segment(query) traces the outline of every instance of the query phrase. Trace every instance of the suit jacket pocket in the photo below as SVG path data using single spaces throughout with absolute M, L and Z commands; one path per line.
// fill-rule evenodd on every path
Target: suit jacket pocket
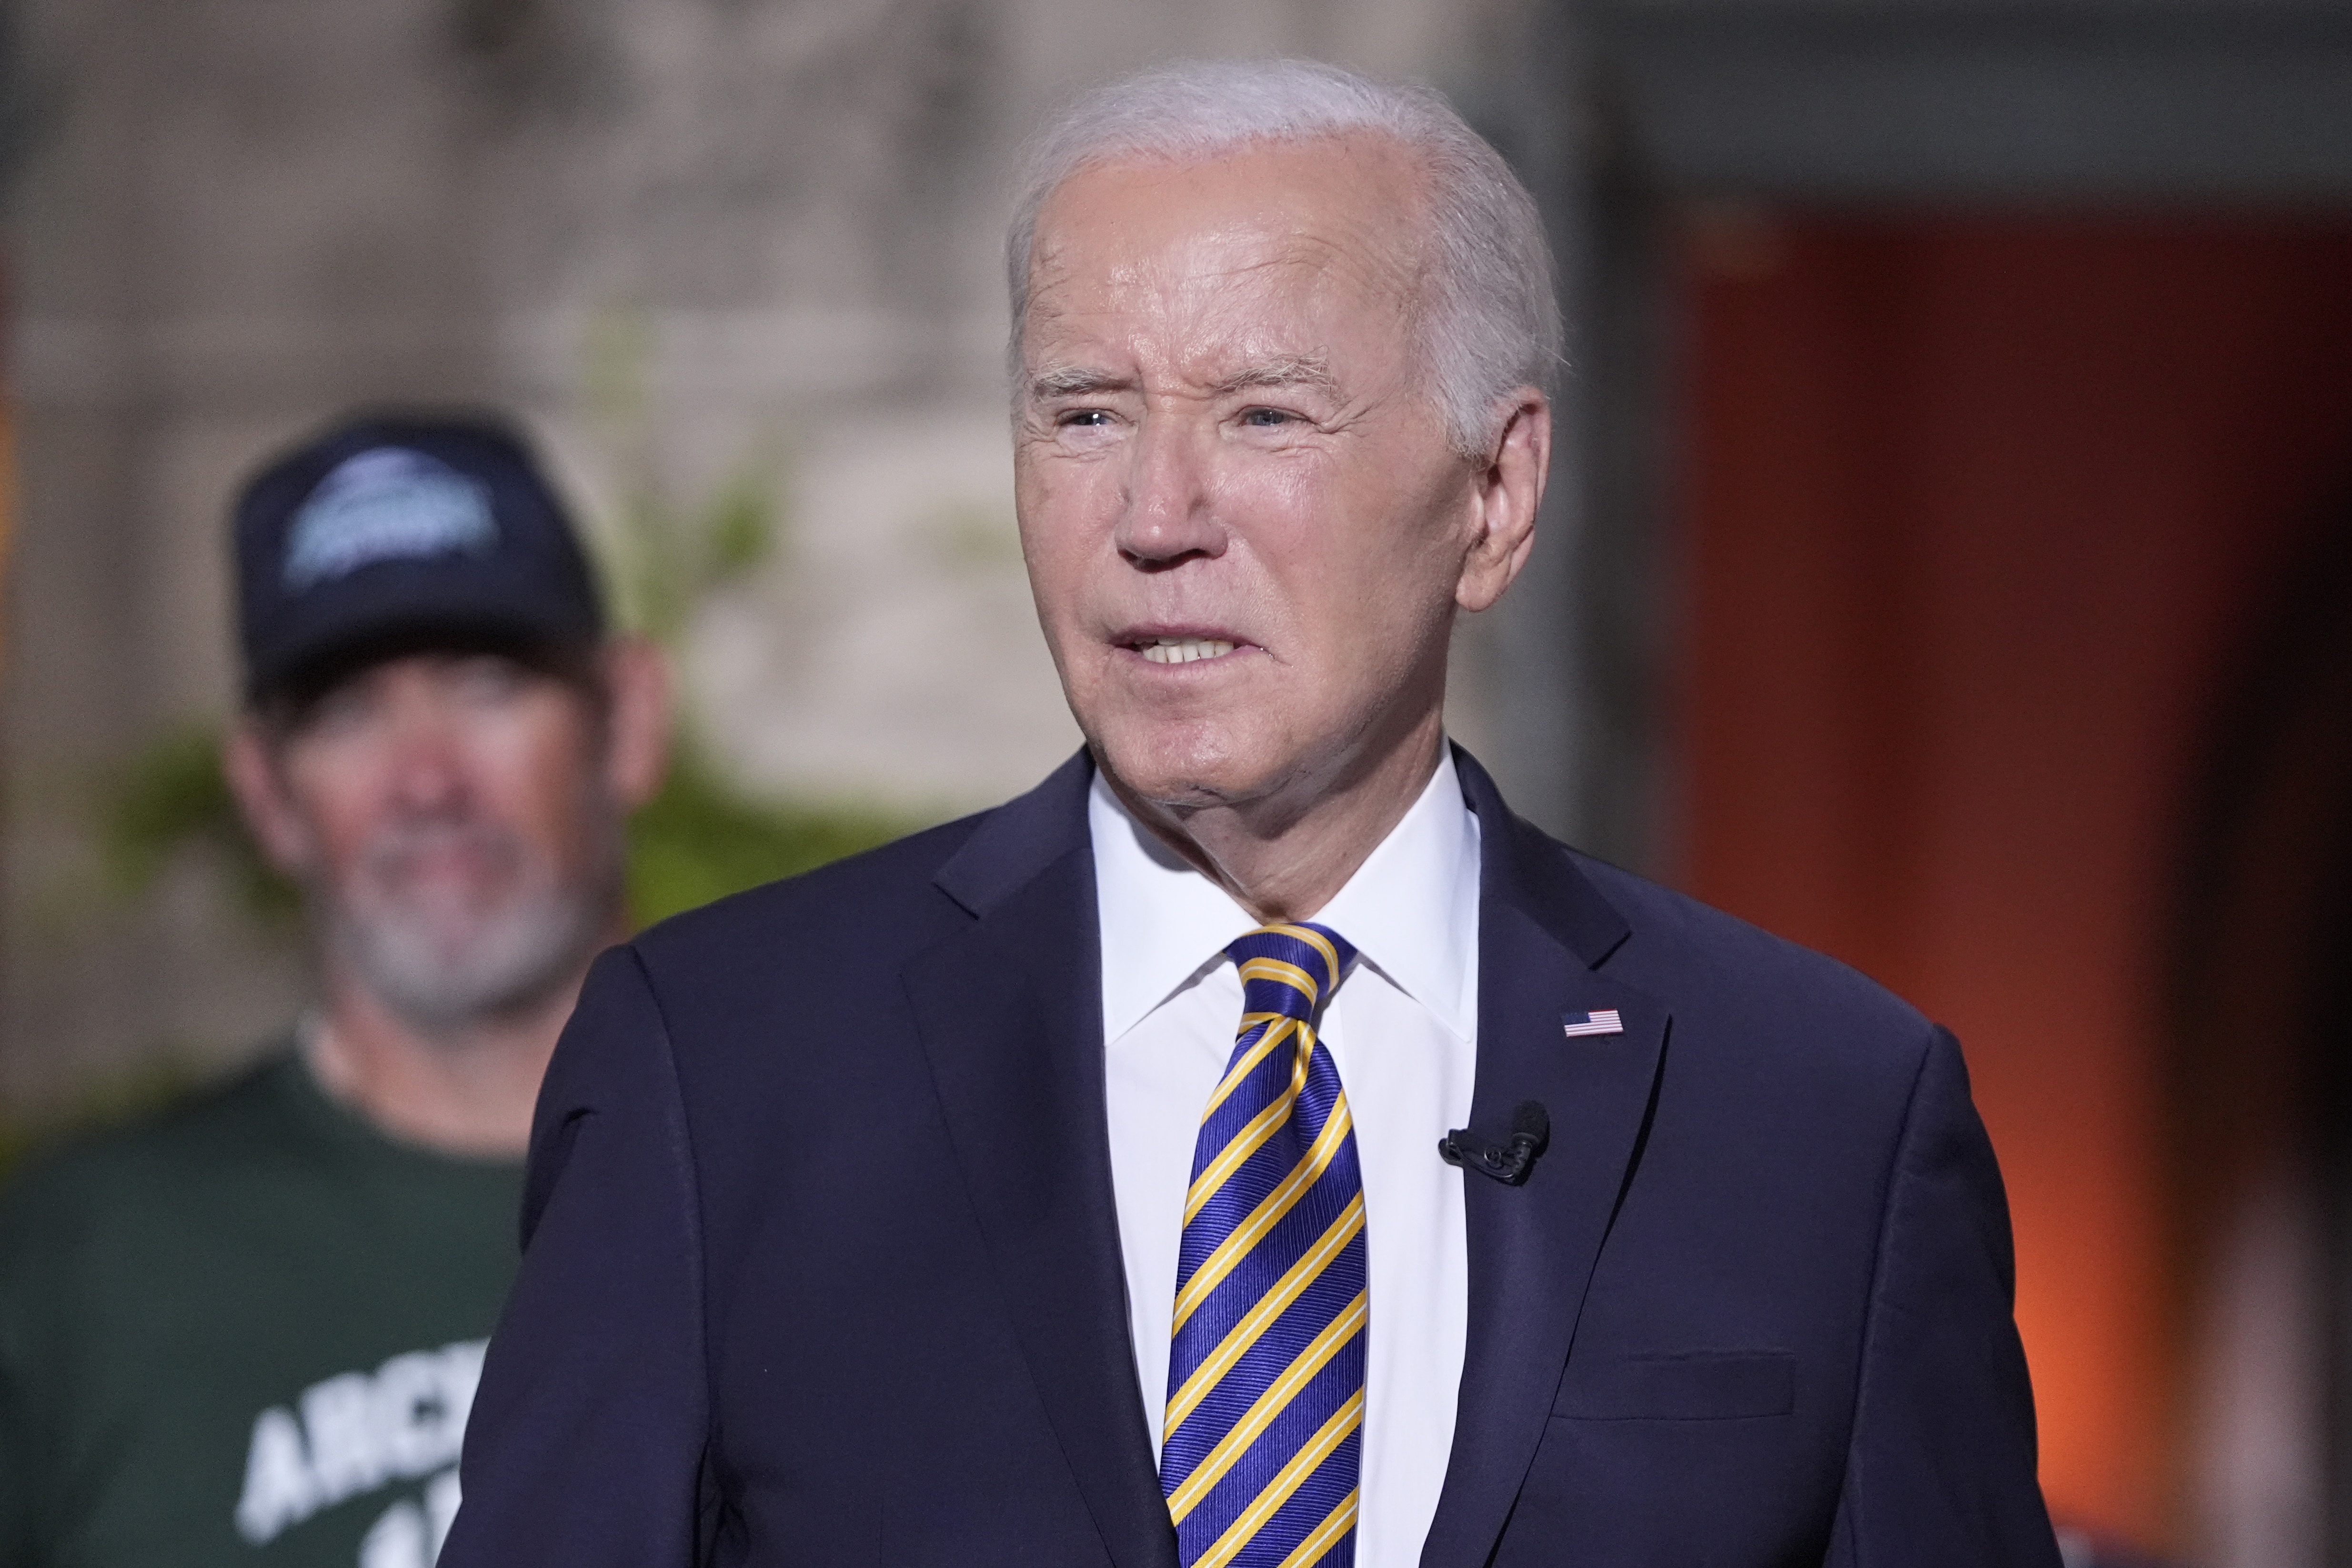
M 1572 1353 L 1551 1414 L 1553 1417 L 1584 1420 L 1725 1420 L 1788 1415 L 1794 1407 L 1796 1355 L 1784 1351 L 1695 1351 L 1580 1358 Z

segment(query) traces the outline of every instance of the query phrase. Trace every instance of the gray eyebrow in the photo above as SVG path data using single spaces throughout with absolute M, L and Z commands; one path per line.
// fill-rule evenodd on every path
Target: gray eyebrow
M 1225 395 L 1253 387 L 1314 386 L 1328 391 L 1337 389 L 1326 355 L 1318 354 L 1286 355 L 1254 363 L 1218 380 L 1210 389 L 1213 395 Z
M 1108 371 L 1080 366 L 1062 366 L 1043 372 L 1032 379 L 1029 388 L 1032 397 L 1045 398 L 1125 390 L 1133 385 L 1131 379 Z
M 1212 395 L 1224 395 L 1251 388 L 1308 385 L 1328 390 L 1337 388 L 1326 355 L 1316 354 L 1281 356 L 1250 364 L 1217 380 L 1208 389 Z M 1056 367 L 1038 374 L 1028 384 L 1031 396 L 1041 399 L 1131 390 L 1133 378 L 1100 369 L 1075 365 Z

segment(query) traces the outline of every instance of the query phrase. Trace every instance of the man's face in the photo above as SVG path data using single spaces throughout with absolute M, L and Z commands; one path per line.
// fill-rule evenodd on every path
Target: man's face
M 1402 151 L 1384 139 L 1359 136 L 1250 150 L 1203 163 L 1087 167 L 1053 193 L 1039 217 L 1018 390 L 1015 470 L 1023 542 L 1042 623 L 1076 717 L 1111 776 L 1140 797 L 1172 808 L 1320 797 L 1418 726 L 1433 728 L 1442 699 L 1446 639 L 1457 597 L 1480 608 L 1502 589 L 1465 588 L 1465 560 L 1477 542 L 1480 465 L 1454 454 L 1426 388 L 1416 337 L 1422 177 Z
M 568 977 L 614 918 L 625 807 L 607 767 L 607 728 L 595 699 L 581 687 L 496 655 L 417 654 L 372 666 L 339 683 L 306 708 L 267 748 L 265 778 L 238 780 L 249 814 L 275 858 L 308 887 L 337 959 L 390 1010 L 420 1026 L 452 1026 L 538 1000 Z

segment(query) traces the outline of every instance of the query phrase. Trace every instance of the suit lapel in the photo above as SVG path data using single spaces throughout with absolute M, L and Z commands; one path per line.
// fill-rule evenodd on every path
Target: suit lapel
M 940 886 L 977 918 L 970 928 L 917 957 L 904 977 L 947 1122 L 1035 1385 L 1099 1533 L 1118 1568 L 1175 1568 L 1176 1547 L 1152 1459 L 1130 1344 L 1106 1124 L 1096 890 L 1084 805 L 1090 771 L 1081 755 L 1034 793 L 992 815 L 939 875 Z
M 1098 933 L 1084 798 L 1092 774 L 1082 754 L 1030 795 L 991 815 L 938 876 L 940 887 L 975 917 L 972 925 L 910 963 L 905 980 L 947 1122 L 1035 1384 L 1099 1533 L 1118 1568 L 1175 1568 L 1177 1559 L 1132 1366 L 1104 1104 Z M 1592 1270 L 1630 1171 L 1656 1082 L 1670 1019 L 1660 1002 L 1595 971 L 1628 931 L 1559 847 L 1510 816 L 1484 770 L 1460 751 L 1455 761 L 1482 827 L 1479 1047 L 1471 1125 L 1499 1134 L 1522 1100 L 1542 1101 L 1551 1122 L 1549 1148 L 1522 1188 L 1465 1175 L 1469 1260 L 1468 1342 L 1448 1470 L 1422 1561 L 1430 1568 L 1488 1560 L 1543 1433 Z M 1618 1009 L 1624 1033 L 1570 1039 L 1562 1033 L 1562 1013 Z
M 1422 1560 L 1425 1566 L 1485 1563 L 1491 1555 L 1547 1423 L 1594 1265 L 1627 1179 L 1657 1079 L 1670 1019 L 1657 1000 L 1594 971 L 1627 934 L 1623 922 L 1557 845 L 1510 816 L 1482 769 L 1457 752 L 1466 795 L 1482 821 L 1480 1017 L 1472 1127 L 1500 1135 L 1521 1100 L 1541 1101 L 1551 1121 L 1549 1145 L 1525 1186 L 1510 1187 L 1465 1173 L 1469 1285 L 1467 1347 L 1447 1474 Z M 1562 1013 L 1618 1010 L 1623 1033 L 1572 1038 L 1563 1033 Z

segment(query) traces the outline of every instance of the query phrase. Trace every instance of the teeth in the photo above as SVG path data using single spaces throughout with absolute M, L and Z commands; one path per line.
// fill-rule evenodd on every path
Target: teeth
M 1194 637 L 1162 637 L 1142 646 L 1139 651 L 1148 661 L 1164 664 L 1179 664 L 1194 660 L 1217 658 L 1233 652 L 1235 645 L 1229 641 Z

